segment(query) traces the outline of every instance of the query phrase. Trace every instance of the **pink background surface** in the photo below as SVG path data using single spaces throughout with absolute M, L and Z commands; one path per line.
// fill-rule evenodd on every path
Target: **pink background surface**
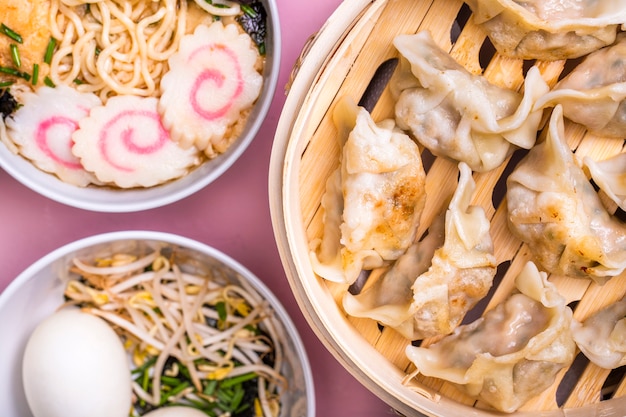
M 285 99 L 284 88 L 293 65 L 310 35 L 318 31 L 339 4 L 340 0 L 276 0 L 281 24 L 282 44 L 281 71 L 277 91 L 267 118 L 256 138 L 238 161 L 224 174 L 213 183 L 188 198 L 161 208 L 127 214 L 90 212 L 66 206 L 44 198 L 19 183 L 0 168 L 0 291 L 4 290 L 15 277 L 32 263 L 52 250 L 78 239 L 100 233 L 130 229 L 153 230 L 174 233 L 200 241 L 226 253 L 240 262 L 263 280 L 282 302 L 296 324 L 306 347 L 313 370 L 316 394 L 317 415 L 327 417 L 396 415 L 392 409 L 365 388 L 334 359 L 311 330 L 296 303 L 286 278 L 276 247 L 270 218 L 267 182 L 271 148 L 275 131 Z

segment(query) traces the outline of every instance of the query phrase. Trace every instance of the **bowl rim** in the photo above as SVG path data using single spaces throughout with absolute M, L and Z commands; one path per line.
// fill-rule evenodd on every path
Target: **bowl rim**
M 282 47 L 280 21 L 276 0 L 261 0 L 267 9 L 268 23 L 268 38 L 270 45 L 269 68 L 264 73 L 264 86 L 260 96 L 253 108 L 255 117 L 246 124 L 244 135 L 240 136 L 225 152 L 195 168 L 195 171 L 201 171 L 203 166 L 207 166 L 208 173 L 194 172 L 166 183 L 151 187 L 120 190 L 115 189 L 79 187 L 62 181 L 52 174 L 42 171 L 20 155 L 13 152 L 4 144 L 0 145 L 0 167 L 18 182 L 33 191 L 49 199 L 68 206 L 96 212 L 135 212 L 165 206 L 188 197 L 209 185 L 223 174 L 235 163 L 251 144 L 266 119 L 274 99 L 279 79 Z M 120 201 L 116 197 L 120 192 L 135 197 L 130 201 Z M 81 198 L 77 190 L 87 192 L 88 199 Z M 181 184 L 177 188 L 173 184 Z
M 302 367 L 302 372 L 305 385 L 305 396 L 307 400 L 307 417 L 315 417 L 315 390 L 312 370 L 304 344 L 295 324 L 280 301 L 263 281 L 241 263 L 218 249 L 196 240 L 175 233 L 143 230 L 127 230 L 123 231 L 107 232 L 90 236 L 73 241 L 51 251 L 37 260 L 21 272 L 0 294 L 0 311 L 26 282 L 36 278 L 37 273 L 51 266 L 56 261 L 71 253 L 91 247 L 116 241 L 131 240 L 152 240 L 180 246 L 211 257 L 227 266 L 247 280 L 264 299 L 268 300 L 274 312 L 285 328 L 285 332 L 291 340 L 295 352 Z

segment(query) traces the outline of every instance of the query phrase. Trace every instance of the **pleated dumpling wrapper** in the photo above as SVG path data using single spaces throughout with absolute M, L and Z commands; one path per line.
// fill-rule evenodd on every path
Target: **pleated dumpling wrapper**
M 603 160 L 597 161 L 588 156 L 583 157 L 583 163 L 589 171 L 593 180 L 622 210 L 626 211 L 626 153 L 622 152 Z
M 449 334 L 459 325 L 469 310 L 489 293 L 496 271 L 496 262 L 490 230 L 490 223 L 482 207 L 470 204 L 476 188 L 470 168 L 465 163 L 459 163 L 460 178 L 455 192 L 445 213 L 445 233 L 442 237 L 439 219 L 432 224 L 426 237 L 412 245 L 383 276 L 359 294 L 344 293 L 343 306 L 347 313 L 353 316 L 371 318 L 386 326 L 390 326 L 411 341 L 433 336 Z
M 614 369 L 626 365 L 626 297 L 616 301 L 597 311 L 590 316 L 581 323 L 574 322 L 573 329 L 573 336 L 577 345 L 586 357 L 593 363 L 600 367 L 607 369 Z
M 595 312 L 581 323 L 575 321 L 572 327 L 576 344 L 587 358 L 593 363 L 602 368 L 607 369 L 614 369 L 626 365 L 626 298 L 621 299 L 612 303 Z
M 564 117 L 582 125 L 596 135 L 611 137 L 621 140 L 626 136 L 626 34 L 620 34 L 615 43 L 590 54 L 559 82 L 555 86 L 550 92 L 539 99 L 535 104 L 536 108 L 552 107 L 558 104 L 562 106 Z
M 408 132 L 435 155 L 466 163 L 473 171 L 484 172 L 499 167 L 516 148 L 530 149 L 535 143 L 543 111 L 532 109 L 538 99 L 550 89 L 543 79 L 537 66 L 532 66 L 526 74 L 523 94 L 491 83 L 486 77 L 471 73 L 435 42 L 429 31 L 424 30 L 412 35 L 404 34 L 395 37 L 393 42 L 400 54 L 400 62 L 389 84 L 392 95 L 396 98 L 395 115 L 398 126 Z
M 193 33 L 182 38 L 179 50 L 168 59 L 170 68 L 161 81 L 162 95 L 159 102 L 159 110 L 163 117 L 163 124 L 171 131 L 172 139 L 184 147 L 194 146 L 204 152 L 210 158 L 225 151 L 242 129 L 247 115 L 260 94 L 263 83 L 263 78 L 258 69 L 259 52 L 249 35 L 240 32 L 234 24 L 223 25 L 220 20 L 208 25 L 199 25 Z
M 473 14 L 473 21 L 485 30 L 498 52 L 506 56 L 525 59 L 554 60 L 577 58 L 614 42 L 619 27 L 626 23 L 626 0 L 533 0 L 529 1 L 509 0 L 467 0 Z
M 539 271 L 534 263 L 528 261 L 514 280 L 518 290 L 473 323 L 458 327 L 454 333 L 427 347 L 406 346 L 406 354 L 421 374 L 449 381 L 462 391 L 484 401 L 500 411 L 509 412 L 515 411 L 533 397 L 544 391 L 553 383 L 558 372 L 572 363 L 577 349 L 571 332 L 572 312 L 554 285 L 547 280 L 547 273 Z
M 508 176 L 506 196 L 509 228 L 513 234 L 526 244 L 536 262 L 547 272 L 577 278 L 589 278 L 600 284 L 626 270 L 626 225 L 607 211 L 594 188 L 577 162 L 566 140 L 562 109 L 560 105 L 554 108 L 545 140 L 533 147 Z
M 79 158 L 86 169 L 94 173 L 101 182 L 123 188 L 142 187 L 150 187 L 183 176 L 195 165 L 199 163 L 198 149 L 192 148 L 184 149 L 171 140 L 169 132 L 163 125 L 157 109 L 157 99 L 134 96 L 114 96 L 107 100 L 106 105 L 94 108 L 89 116 L 79 121 L 79 128 L 73 135 L 75 143 L 71 151 Z
M 102 105 L 100 99 L 92 93 L 81 93 L 68 86 L 60 85 L 55 88 L 44 86 L 39 88 L 34 92 L 28 91 L 18 96 L 21 105 L 14 115 L 6 118 L 7 135 L 17 147 L 19 153 L 29 160 L 41 170 L 57 175 L 62 181 L 79 186 L 86 186 L 90 184 L 99 182 L 93 174 L 85 170 L 77 157 L 72 154 L 72 135 L 78 128 L 80 120 L 88 115 L 90 109 Z
M 324 228 L 322 237 L 312 241 L 310 257 L 314 271 L 326 280 L 350 284 L 354 283 L 363 269 L 369 270 L 380 267 L 400 257 L 414 241 L 426 199 L 425 182 L 426 176 L 417 144 L 397 127 L 394 121 L 389 119 L 376 123 L 366 109 L 355 104 L 350 98 L 344 97 L 333 108 L 334 121 L 339 131 L 339 142 L 343 148 L 340 166 L 330 175 L 322 201 Z

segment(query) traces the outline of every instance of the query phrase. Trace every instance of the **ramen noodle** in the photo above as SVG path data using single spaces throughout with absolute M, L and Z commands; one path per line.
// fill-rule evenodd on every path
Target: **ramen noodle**
M 39 168 L 75 185 L 99 185 L 119 187 L 150 187 L 185 175 L 202 162 L 224 152 L 241 135 L 248 116 L 262 89 L 264 60 L 264 45 L 255 32 L 253 37 L 245 31 L 246 19 L 265 19 L 263 7 L 259 2 L 243 5 L 232 1 L 178 0 L 33 0 L 26 2 L 9 1 L 0 13 L 0 77 L 0 140 L 14 153 L 18 153 Z M 221 113 L 213 111 L 210 105 L 214 100 L 204 100 L 202 111 L 221 116 L 211 118 L 210 123 L 219 124 L 220 129 L 201 127 L 210 122 L 197 115 L 192 115 L 201 135 L 209 130 L 213 132 L 188 143 L 180 135 L 170 134 L 173 125 L 164 118 L 168 106 L 163 103 L 156 106 L 163 129 L 168 131 L 168 141 L 192 154 L 175 175 L 157 172 L 150 178 L 116 181 L 114 177 L 86 168 L 85 163 L 92 167 L 99 165 L 93 162 L 102 153 L 95 142 L 90 150 L 82 146 L 77 150 L 77 139 L 87 134 L 79 132 L 90 127 L 81 120 L 73 120 L 73 129 L 64 129 L 62 143 L 68 143 L 63 159 L 72 160 L 78 157 L 81 168 L 91 172 L 79 180 L 67 180 L 67 167 L 42 161 L 41 155 L 55 158 L 59 152 L 49 153 L 47 144 L 52 142 L 55 131 L 47 128 L 42 135 L 42 123 L 49 124 L 54 120 L 24 117 L 38 112 L 28 109 L 31 96 L 44 88 L 68 87 L 82 94 L 90 94 L 99 103 L 84 114 L 87 119 L 91 110 L 105 107 L 108 101 L 117 96 L 133 96 L 139 99 L 160 100 L 164 92 L 161 82 L 176 64 L 187 57 L 179 52 L 181 44 L 201 29 L 205 30 L 218 25 L 235 34 L 227 38 L 201 39 L 207 49 L 236 51 L 233 65 L 223 67 L 223 62 L 215 59 L 193 62 L 192 81 L 177 78 L 190 76 L 189 72 L 170 73 L 170 85 L 179 85 L 183 80 L 196 85 L 201 77 L 203 97 L 221 97 L 233 107 Z M 235 100 L 228 89 L 237 83 L 243 83 L 243 90 L 247 91 L 245 100 Z M 61 117 L 64 109 L 55 107 L 54 101 L 46 112 Z M 146 138 L 144 143 L 133 143 L 136 149 L 147 149 L 154 145 Z M 127 118 L 128 126 L 122 126 L 120 133 L 134 128 L 133 118 Z M 241 64 L 241 71 L 233 72 L 232 67 Z M 164 164 L 146 161 L 157 168 Z M 28 155 L 39 154 L 38 160 Z M 18 124 L 15 116 L 21 112 Z

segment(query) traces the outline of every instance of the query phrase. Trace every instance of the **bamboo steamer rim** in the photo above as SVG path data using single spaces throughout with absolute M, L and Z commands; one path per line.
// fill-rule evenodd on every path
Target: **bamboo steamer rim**
M 349 49 L 351 31 L 356 26 L 369 24 L 385 6 L 394 0 L 353 0 L 342 2 L 320 30 L 309 39 L 295 65 L 286 89 L 287 97 L 278 124 L 271 153 L 268 186 L 271 218 L 278 249 L 289 284 L 299 306 L 311 328 L 330 353 L 364 386 L 400 413 L 407 416 L 422 415 L 437 417 L 465 415 L 475 417 L 501 416 L 528 417 L 592 416 L 623 417 L 626 412 L 626 396 L 578 407 L 546 411 L 520 411 L 509 414 L 471 407 L 452 400 L 427 387 L 412 389 L 401 383 L 406 373 L 395 366 L 363 338 L 361 334 L 347 321 L 322 281 L 313 273 L 309 259 L 308 239 L 302 222 L 299 184 L 301 156 L 308 144 L 307 125 L 310 114 L 309 110 L 314 109 L 321 99 L 321 92 L 330 75 L 323 73 L 329 61 Z M 329 108 L 317 109 L 326 112 Z

